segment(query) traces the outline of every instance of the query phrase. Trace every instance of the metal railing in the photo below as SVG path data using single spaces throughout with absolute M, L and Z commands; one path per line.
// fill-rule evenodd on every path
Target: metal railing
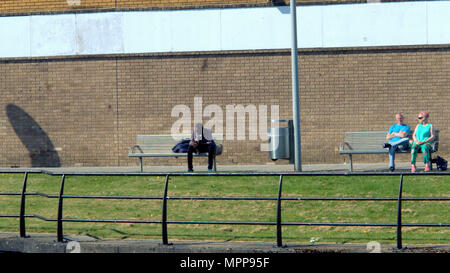
M 164 245 L 169 244 L 167 228 L 168 224 L 197 224 L 220 225 L 276 225 L 276 233 L 277 247 L 283 247 L 282 234 L 282 226 L 353 226 L 376 227 L 396 227 L 397 248 L 402 249 L 402 227 L 450 227 L 450 223 L 402 223 L 402 202 L 407 201 L 450 201 L 450 197 L 427 198 L 417 197 L 403 198 L 403 177 L 409 175 L 417 176 L 426 175 L 450 175 L 449 172 L 403 173 L 365 172 L 335 173 L 295 173 L 291 172 L 279 173 L 157 173 L 90 173 L 31 171 L 16 171 L 12 173 L 24 173 L 24 180 L 21 193 L 0 192 L 0 196 L 21 196 L 20 211 L 19 215 L 10 215 L 0 214 L 0 218 L 4 217 L 19 218 L 20 237 L 26 238 L 25 218 L 36 218 L 44 221 L 57 222 L 57 242 L 64 242 L 63 227 L 64 222 L 122 223 L 161 224 L 162 232 L 162 241 Z M 282 222 L 282 201 L 382 201 L 397 202 L 397 223 L 358 223 L 326 222 Z M 287 176 L 400 176 L 398 198 L 387 197 L 282 197 L 283 178 Z M 276 222 L 232 221 L 167 221 L 167 200 L 226 200 L 277 201 Z M 277 197 L 213 197 L 191 196 L 168 196 L 168 189 L 170 178 L 178 176 L 270 176 L 279 177 L 278 192 Z M 64 219 L 63 214 L 63 201 L 67 198 L 91 199 L 162 200 L 162 216 L 160 221 L 154 220 L 118 220 L 96 219 Z M 163 196 L 96 196 L 64 195 L 65 181 L 67 176 L 161 176 L 165 177 L 164 191 Z M 52 195 L 36 192 L 26 192 L 28 173 L 42 173 L 54 176 L 61 176 L 59 195 Z M 48 218 L 37 215 L 25 215 L 26 197 L 31 195 L 58 199 L 58 205 L 57 218 Z

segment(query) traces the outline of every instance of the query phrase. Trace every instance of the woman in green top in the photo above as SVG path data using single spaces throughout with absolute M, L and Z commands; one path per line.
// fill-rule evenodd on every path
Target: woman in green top
M 419 123 L 416 127 L 413 136 L 413 143 L 411 147 L 411 153 L 412 157 L 411 162 L 411 172 L 416 172 L 416 162 L 417 154 L 419 150 L 423 153 L 423 155 L 425 166 L 425 171 L 429 171 L 431 168 L 431 159 L 430 155 L 431 147 L 431 143 L 434 139 L 433 128 L 432 124 L 428 122 L 429 115 L 428 112 L 420 112 L 418 116 Z

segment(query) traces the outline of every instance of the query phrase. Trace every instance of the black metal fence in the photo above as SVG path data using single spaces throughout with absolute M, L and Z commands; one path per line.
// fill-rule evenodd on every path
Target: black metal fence
M 0 214 L 0 218 L 19 218 L 20 237 L 26 238 L 26 231 L 25 218 L 34 218 L 57 223 L 57 242 L 63 242 L 63 222 L 122 223 L 162 224 L 162 241 L 165 245 L 169 244 L 167 228 L 168 224 L 250 225 L 276 225 L 277 246 L 282 248 L 282 226 L 353 226 L 376 227 L 396 227 L 397 245 L 398 250 L 402 248 L 402 227 L 450 227 L 450 223 L 402 223 L 402 202 L 409 201 L 450 201 L 450 197 L 430 198 L 403 198 L 403 177 L 409 175 L 418 176 L 449 175 L 449 172 L 401 173 L 367 172 L 333 173 L 309 173 L 305 172 L 299 173 L 288 172 L 282 173 L 160 173 L 89 173 L 34 171 L 2 171 L 9 173 L 24 173 L 22 192 L 18 193 L 10 192 L 0 192 L 0 196 L 20 196 L 21 200 L 19 214 Z M 380 201 L 397 202 L 397 223 L 370 223 L 314 222 L 282 222 L 282 201 Z M 397 198 L 387 197 L 368 198 L 364 197 L 282 197 L 283 178 L 287 176 L 396 176 L 400 178 Z M 276 222 L 261 222 L 243 221 L 239 222 L 223 221 L 167 221 L 167 200 L 228 200 L 277 201 Z M 177 176 L 268 176 L 279 177 L 278 197 L 217 197 L 183 196 L 172 197 L 168 195 L 168 188 L 170 177 Z M 162 216 L 160 221 L 134 220 L 79 219 L 64 219 L 63 214 L 63 202 L 65 198 L 80 199 L 95 199 L 162 200 Z M 163 196 L 96 196 L 64 195 L 65 179 L 70 176 L 165 176 L 165 183 Z M 26 197 L 32 195 L 58 199 L 57 219 L 43 217 L 39 215 L 25 215 Z M 60 190 L 58 195 L 51 195 L 43 193 L 26 191 L 29 173 L 44 173 L 49 175 L 61 177 Z

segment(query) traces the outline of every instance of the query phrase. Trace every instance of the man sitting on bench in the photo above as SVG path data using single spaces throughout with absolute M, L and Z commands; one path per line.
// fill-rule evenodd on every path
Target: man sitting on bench
M 216 145 L 213 139 L 211 130 L 203 127 L 202 123 L 196 123 L 194 127 L 189 145 L 188 152 L 188 172 L 193 172 L 193 152 L 203 153 L 208 152 L 208 172 L 212 172 L 213 166 L 213 160 L 215 155 L 216 149 Z
M 404 117 L 402 113 L 397 113 L 395 117 L 397 122 L 397 123 L 391 126 L 385 139 L 389 141 L 382 146 L 385 148 L 389 148 L 389 158 L 390 160 L 389 165 L 389 169 L 391 172 L 395 170 L 395 153 L 398 147 L 404 150 L 408 149 L 409 142 L 408 135 L 410 130 L 409 126 L 403 123 Z

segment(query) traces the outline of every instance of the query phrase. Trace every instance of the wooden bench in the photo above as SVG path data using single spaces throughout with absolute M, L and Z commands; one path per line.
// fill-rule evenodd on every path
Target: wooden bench
M 187 157 L 187 153 L 176 153 L 172 152 L 172 148 L 183 139 L 190 139 L 191 135 L 189 134 L 184 134 L 172 135 L 136 135 L 136 144 L 130 148 L 128 156 L 131 157 L 135 157 L 139 158 L 140 163 L 140 167 L 141 173 L 143 170 L 143 157 L 176 157 L 174 158 L 183 157 L 183 158 Z M 223 138 L 223 134 L 212 134 L 214 141 L 216 144 L 216 155 L 221 155 L 223 148 L 222 142 Z M 208 156 L 208 153 L 193 153 L 193 156 Z M 213 163 L 213 170 L 216 171 L 216 159 L 214 156 Z
M 352 154 L 389 154 L 389 149 L 382 147 L 384 143 L 387 143 L 386 136 L 388 132 L 386 131 L 371 131 L 369 132 L 345 132 L 344 142 L 340 144 L 340 148 L 339 153 L 342 155 L 348 155 L 350 163 L 349 169 L 353 172 L 353 167 Z M 435 141 L 432 144 L 432 149 L 431 153 L 438 152 L 439 136 L 439 130 L 434 130 Z M 398 150 L 397 153 L 410 153 L 410 147 L 406 150 Z M 408 136 L 411 141 L 413 132 Z

